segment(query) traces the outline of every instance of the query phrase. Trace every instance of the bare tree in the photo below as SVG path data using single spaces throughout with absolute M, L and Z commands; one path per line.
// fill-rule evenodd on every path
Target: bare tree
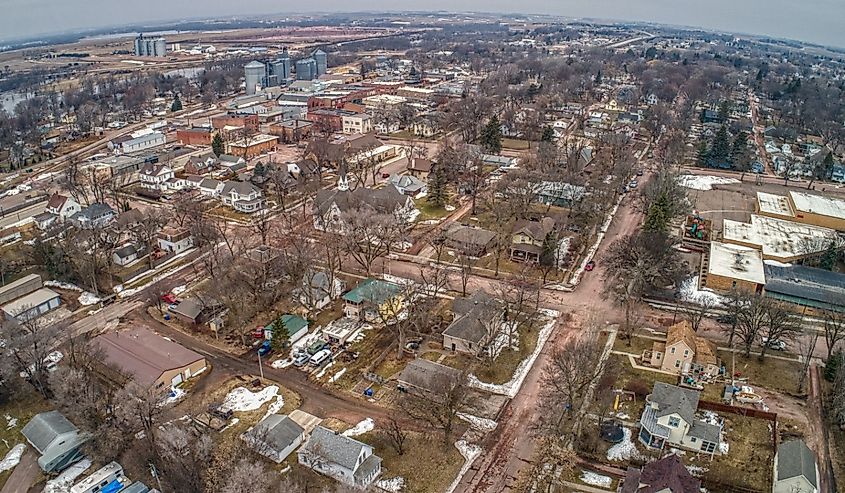
M 683 304 L 682 311 L 686 316 L 695 332 L 697 333 L 704 319 L 711 314 L 713 310 L 719 303 L 717 299 L 711 296 L 702 296 L 691 303 Z
M 209 435 L 194 433 L 191 429 L 177 426 L 169 426 L 167 432 L 162 434 L 161 439 L 157 441 L 157 446 L 156 450 L 160 459 L 156 464 L 166 482 L 176 491 L 188 493 L 205 493 L 206 489 L 206 484 L 208 472 L 208 465 L 212 459 L 214 450 L 214 443 Z
M 560 431 L 565 418 L 570 411 L 577 408 L 588 387 L 599 379 L 603 371 L 602 354 L 603 348 L 595 334 L 585 334 L 582 338 L 570 340 L 565 346 L 554 349 L 551 360 L 545 370 L 542 379 L 545 391 L 544 400 L 553 412 L 548 418 L 547 426 Z
M 825 340 L 827 348 L 827 359 L 830 359 L 835 352 L 838 345 L 845 341 L 845 314 L 840 312 L 826 311 L 824 314 L 824 322 Z
M 472 275 L 472 270 L 476 261 L 467 255 L 461 254 L 458 259 L 460 268 L 460 272 L 461 292 L 463 297 L 467 296 L 467 289 L 469 281 Z
M 400 408 L 411 418 L 425 422 L 442 432 L 444 445 L 448 445 L 452 436 L 455 425 L 459 419 L 458 414 L 466 410 L 471 403 L 468 393 L 467 374 L 463 372 L 454 376 L 443 374 L 436 376 L 432 388 L 437 389 L 436 393 L 427 398 L 409 395 L 403 396 L 400 402 Z
M 138 222 L 133 225 L 131 230 L 132 234 L 138 242 L 144 245 L 148 256 L 149 265 L 151 269 L 155 267 L 154 262 L 155 258 L 152 254 L 154 245 L 155 245 L 159 234 L 162 228 L 167 222 L 167 218 L 154 208 L 144 213 L 143 212 Z
M 759 294 L 756 294 L 749 297 L 748 299 L 737 313 L 736 335 L 739 336 L 744 348 L 745 357 L 749 357 L 753 343 L 757 340 L 766 326 L 768 308 L 770 303 L 769 298 L 766 298 Z
M 227 473 L 227 477 L 219 493 L 268 493 L 272 485 L 272 475 L 266 466 L 261 462 L 241 457 Z
M 344 233 L 342 237 L 347 254 L 366 271 L 366 276 L 370 274 L 374 262 L 379 258 L 390 253 L 391 247 L 403 239 L 404 229 L 393 215 L 377 213 L 370 208 L 365 207 L 345 212 L 342 216 L 342 221 L 344 225 Z
M 48 378 L 48 367 L 52 362 L 50 356 L 60 341 L 60 337 L 65 328 L 57 324 L 50 324 L 43 318 L 37 317 L 32 313 L 33 307 L 24 306 L 19 311 L 15 319 L 5 320 L 0 327 L 0 338 L 5 341 L 5 345 L 17 371 L 25 375 L 26 379 L 45 397 L 50 397 L 50 392 Z
M 775 341 L 792 341 L 800 332 L 800 322 L 796 314 L 781 303 L 777 302 L 773 302 L 768 304 L 766 312 L 766 320 L 761 332 L 761 336 L 764 342 L 761 346 L 760 359 L 764 358 L 767 351 Z
M 720 307 L 725 311 L 725 321 L 721 323 L 721 327 L 728 335 L 728 347 L 733 347 L 733 341 L 737 333 L 740 312 L 748 302 L 748 298 L 752 295 L 746 291 L 736 288 L 732 288 L 724 298 L 723 296 Z
M 386 426 L 384 426 L 384 433 L 393 449 L 395 450 L 398 455 L 404 455 L 405 449 L 405 443 L 407 439 L 408 433 L 400 422 L 392 413 L 388 418 Z
M 811 330 L 796 338 L 799 356 L 801 364 L 801 370 L 799 371 L 797 384 L 799 393 L 803 393 L 806 382 L 810 369 L 819 337 L 818 332 Z

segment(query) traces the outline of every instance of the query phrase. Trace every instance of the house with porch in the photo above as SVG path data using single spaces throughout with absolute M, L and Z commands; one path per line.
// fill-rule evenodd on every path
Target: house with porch
M 545 217 L 538 221 L 520 221 L 515 224 L 513 233 L 511 238 L 510 255 L 511 260 L 518 262 L 539 263 L 547 240 L 551 234 L 555 231 L 556 223 L 555 219 L 550 217 Z
M 374 454 L 374 448 L 369 445 L 321 426 L 317 426 L 312 432 L 306 444 L 297 452 L 298 462 L 302 465 L 354 488 L 367 489 L 381 473 L 381 458 Z
M 345 316 L 370 322 L 374 322 L 392 318 L 400 313 L 404 304 L 404 300 L 401 287 L 396 284 L 377 279 L 365 279 L 356 287 L 343 295 Z
M 167 182 L 175 176 L 173 169 L 169 166 L 159 163 L 147 163 L 139 170 L 139 177 L 142 187 L 163 192 L 168 189 Z
M 721 372 L 715 344 L 711 341 L 696 334 L 690 322 L 685 320 L 668 328 L 666 342 L 655 341 L 651 350 L 645 350 L 641 359 L 644 363 L 663 371 L 681 374 L 691 374 L 716 376 Z
M 699 391 L 679 387 L 661 382 L 655 382 L 653 391 L 646 399 L 646 405 L 640 420 L 639 442 L 650 448 L 662 450 L 668 447 L 713 455 L 722 454 L 722 430 L 723 422 L 719 419 L 714 423 L 712 419 L 704 420 L 696 416 L 700 395 Z
M 260 190 L 254 184 L 247 182 L 241 182 L 232 181 L 226 182 L 220 194 L 222 202 L 228 206 L 239 212 L 248 213 L 254 213 L 264 208 L 264 199 Z

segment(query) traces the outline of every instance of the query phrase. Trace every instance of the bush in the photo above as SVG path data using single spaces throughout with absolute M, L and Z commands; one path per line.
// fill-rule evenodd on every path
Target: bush
M 644 398 L 651 393 L 651 386 L 646 382 L 642 380 L 637 379 L 629 382 L 625 385 L 624 390 L 632 392 L 639 398 Z

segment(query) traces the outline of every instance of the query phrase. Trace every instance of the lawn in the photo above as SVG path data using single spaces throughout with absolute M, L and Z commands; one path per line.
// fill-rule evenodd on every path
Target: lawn
M 503 349 L 492 365 L 488 365 L 486 361 L 479 363 L 475 370 L 475 374 L 481 381 L 496 384 L 502 384 L 507 382 L 512 378 L 517 366 L 535 350 L 538 340 L 539 330 L 543 324 L 538 322 L 531 325 L 519 332 L 519 350 Z
M 740 353 L 736 354 L 735 371 L 743 378 L 747 377 L 749 385 L 762 387 L 769 390 L 790 394 L 794 394 L 797 387 L 797 376 L 800 369 L 800 363 L 796 361 L 786 361 L 767 357 L 762 363 L 757 356 L 753 354 L 748 358 Z M 733 366 L 732 356 L 730 352 L 720 350 L 718 355 L 729 372 Z
M 415 206 L 420 212 L 418 219 L 418 221 L 437 220 L 441 219 L 449 215 L 451 212 L 442 207 L 429 203 L 427 196 L 420 199 L 414 199 Z
M 702 478 L 704 485 L 710 491 L 721 491 L 724 484 L 760 491 L 771 491 L 771 475 L 774 455 L 772 450 L 771 435 L 768 421 L 760 419 L 727 414 L 723 416 L 725 420 L 725 436 L 730 448 L 728 454 L 715 456 L 711 462 L 706 455 L 697 456 L 689 453 L 685 456 L 685 462 L 707 469 Z
M 4 417 L 0 429 L 0 457 L 4 456 L 14 445 L 27 442 L 21 433 L 21 429 L 26 425 L 35 414 L 49 410 L 51 406 L 34 391 L 31 386 L 22 380 L 20 381 L 22 396 L 15 398 L 14 402 L 9 402 L 0 406 L 0 416 Z M 14 469 L 0 473 L 0 490 L 3 486 Z M 12 427 L 8 417 L 18 420 Z
M 374 431 L 356 438 L 375 447 L 376 453 L 383 459 L 381 479 L 404 478 L 405 482 L 404 493 L 439 493 L 445 491 L 456 476 L 464 462 L 463 457 L 452 443 L 444 445 L 441 434 L 426 434 L 411 432 L 406 440 L 404 455 L 398 455 L 390 443 L 387 437 L 377 431 Z
M 611 354 L 609 358 L 608 366 L 614 370 L 617 376 L 616 381 L 613 387 L 618 389 L 625 388 L 630 382 L 640 382 L 649 389 L 649 394 L 656 381 L 674 385 L 678 383 L 678 378 L 672 375 L 649 371 L 636 369 L 631 366 L 628 357 L 623 355 Z M 631 420 L 636 421 L 642 413 L 644 406 L 644 402 L 638 398 L 636 402 L 624 402 L 619 411 L 628 414 Z
M 504 149 L 519 150 L 526 150 L 530 149 L 531 142 L 526 140 L 519 139 L 503 138 L 501 144 Z
M 655 339 L 651 339 L 634 335 L 630 341 L 618 336 L 615 341 L 613 346 L 613 350 L 623 352 L 634 354 L 640 356 L 644 350 L 652 350 Z

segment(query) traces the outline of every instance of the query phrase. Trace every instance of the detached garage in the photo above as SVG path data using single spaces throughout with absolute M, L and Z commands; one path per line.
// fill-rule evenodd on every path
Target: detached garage
M 41 316 L 57 308 L 61 305 L 60 295 L 57 293 L 47 288 L 41 288 L 14 301 L 4 305 L 2 309 L 7 320 L 15 319 L 19 322 L 24 322 Z
M 206 360 L 202 355 L 167 339 L 146 328 L 137 328 L 128 330 L 105 334 L 96 338 L 95 343 L 102 349 L 105 356 L 105 363 L 142 385 L 158 388 L 175 386 L 202 372 L 206 367 Z

